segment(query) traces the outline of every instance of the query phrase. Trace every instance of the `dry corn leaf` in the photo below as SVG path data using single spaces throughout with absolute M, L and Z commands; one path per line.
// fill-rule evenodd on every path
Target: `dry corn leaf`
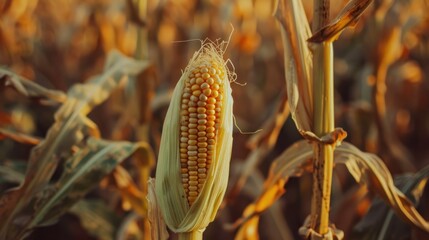
M 64 172 L 61 177 L 56 183 L 53 189 L 47 189 L 44 194 L 37 196 L 40 206 L 36 207 L 34 216 L 30 227 L 52 222 L 86 194 L 90 190 L 97 186 L 99 182 L 121 162 L 125 159 L 139 151 L 148 151 L 147 143 L 135 143 L 116 141 L 106 141 L 90 137 L 85 146 L 78 150 L 71 158 L 67 159 Z
M 271 206 L 278 198 L 285 193 L 284 186 L 290 177 L 300 176 L 307 168 L 313 155 L 313 150 L 312 145 L 307 142 L 308 141 L 301 140 L 286 149 L 279 157 L 275 159 L 271 165 L 269 175 L 264 184 L 264 192 L 258 197 L 256 201 L 248 206 L 244 212 L 242 218 L 238 220 L 238 222 L 245 221 L 245 224 L 241 226 L 240 230 L 244 236 L 248 235 L 246 233 L 253 230 L 245 228 L 257 228 L 255 218 L 259 218 L 259 214 L 261 213 Z M 247 225 L 247 221 L 252 221 Z
M 214 218 L 221 203 L 227 186 L 230 160 L 232 147 L 233 117 L 232 109 L 233 103 L 228 73 L 225 66 L 225 62 L 220 54 L 223 51 L 210 42 L 204 44 L 200 50 L 194 54 L 183 74 L 176 86 L 164 122 L 156 174 L 156 189 L 157 199 L 167 226 L 173 231 L 177 233 L 195 232 L 197 231 L 202 232 Z M 225 74 L 221 76 L 217 75 L 218 87 L 223 87 L 223 95 L 221 101 L 222 105 L 222 109 L 219 116 L 220 121 L 217 130 L 216 143 L 213 156 L 211 160 L 210 167 L 205 174 L 206 178 L 194 202 L 190 205 L 182 182 L 180 154 L 181 112 L 181 104 L 182 94 L 184 94 L 185 84 L 194 68 L 204 65 L 210 65 L 215 64 Z M 206 96 L 202 94 L 199 96 Z
M 114 169 L 113 176 L 115 186 L 119 191 L 122 198 L 123 204 L 123 209 L 128 210 L 131 208 L 135 211 L 140 215 L 145 217 L 147 214 L 147 203 L 145 200 L 145 195 L 134 182 L 132 178 L 127 171 L 127 170 L 120 166 L 119 166 Z
M 24 144 L 36 145 L 42 140 L 39 138 L 35 137 L 25 134 L 17 132 L 10 131 L 6 129 L 0 128 L 0 140 L 3 138 L 9 138 L 13 140 Z
M 411 239 L 411 227 L 394 215 L 394 211 L 391 210 L 387 204 L 383 202 L 381 198 L 376 198 L 372 203 L 371 207 L 364 217 L 354 228 L 354 236 L 360 239 Z M 418 203 L 423 193 L 429 174 L 429 166 L 427 166 L 414 174 L 406 174 L 395 177 L 395 184 L 414 204 Z
M 335 162 L 345 164 L 351 174 L 358 183 L 366 185 L 372 192 L 376 193 L 388 203 L 395 213 L 405 221 L 425 231 L 429 232 L 429 222 L 424 219 L 416 209 L 409 199 L 399 190 L 395 186 L 391 175 L 383 161 L 375 155 L 363 152 L 358 149 L 351 144 L 345 143 L 335 149 Z
M 280 28 L 283 42 L 284 52 L 284 63 L 286 79 L 287 94 L 291 113 L 297 127 L 300 132 L 312 131 L 313 113 L 313 93 L 312 70 L 313 66 L 312 59 L 312 54 L 307 44 L 307 39 L 310 37 L 311 33 L 307 18 L 301 1 L 279 0 L 275 15 L 281 26 Z
M 261 222 L 265 223 L 270 228 L 265 228 L 262 226 L 258 230 L 258 226 L 260 222 L 260 218 L 255 212 L 254 205 L 248 206 L 242 215 L 248 217 L 240 219 L 244 222 L 237 233 L 234 239 L 237 240 L 249 240 L 253 239 L 255 240 L 259 239 L 259 234 L 264 235 L 270 239 L 293 239 L 293 236 L 287 224 L 280 204 L 278 202 L 272 204 L 265 216 L 261 216 Z M 261 173 L 257 170 L 253 174 L 249 176 L 249 179 L 243 188 L 242 194 L 250 197 L 253 199 L 257 199 L 263 190 L 264 184 L 264 179 Z M 273 189 L 273 193 L 281 194 L 283 193 L 282 189 Z M 234 228 L 243 223 L 239 221 L 232 224 Z
M 24 78 L 6 69 L 0 68 L 0 86 L 11 86 L 19 92 L 24 95 L 28 97 L 37 98 L 45 98 L 50 101 L 54 103 L 58 102 L 61 103 L 65 101 L 67 97 L 63 92 L 55 90 L 48 89 L 41 86 L 34 82 Z
M 351 144 L 344 143 L 335 149 L 335 163 L 345 164 L 351 174 L 359 183 L 364 184 L 372 191 L 380 195 L 393 209 L 400 217 L 411 224 L 424 230 L 429 232 L 429 224 L 417 211 L 408 199 L 393 184 L 392 177 L 384 164 L 379 158 L 372 154 L 362 152 Z M 286 150 L 272 163 L 269 175 L 265 183 L 264 191 L 257 200 L 246 208 L 245 213 L 240 221 L 246 220 L 247 221 L 259 216 L 258 215 L 263 211 L 272 205 L 284 192 L 283 188 L 289 177 L 294 176 L 299 176 L 303 171 L 312 169 L 308 165 L 312 156 L 312 145 L 305 141 L 299 141 Z M 254 226 L 244 225 L 241 227 L 254 227 Z
M 28 224 L 29 219 L 20 215 L 29 216 L 25 212 L 27 206 L 34 198 L 49 182 L 59 162 L 58 160 L 62 157 L 66 158 L 70 156 L 72 147 L 79 144 L 84 138 L 91 135 L 96 137 L 100 136 L 97 126 L 86 116 L 92 108 L 105 100 L 113 89 L 117 88 L 121 82 L 122 77 L 126 74 L 136 74 L 148 65 L 144 62 L 139 62 L 124 56 L 117 52 L 112 52 L 108 57 L 104 73 L 93 78 L 85 84 L 78 84 L 72 87 L 68 92 L 66 101 L 62 105 L 55 114 L 55 122 L 48 131 L 47 135 L 44 140 L 32 149 L 26 175 L 26 179 L 22 185 L 18 188 L 10 191 L 1 198 L 0 213 L 3 217 L 0 221 L 0 238 L 12 239 L 15 234 L 22 234 L 25 230 L 24 225 Z M 17 218 L 22 220 L 18 223 L 13 220 Z
M 317 43 L 321 43 L 326 41 L 330 42 L 336 40 L 343 30 L 348 27 L 353 26 L 356 24 L 359 18 L 372 1 L 373 0 L 350 0 L 347 4 L 341 11 L 336 18 L 329 23 L 329 24 L 318 31 L 310 38 L 309 37 L 308 41 Z

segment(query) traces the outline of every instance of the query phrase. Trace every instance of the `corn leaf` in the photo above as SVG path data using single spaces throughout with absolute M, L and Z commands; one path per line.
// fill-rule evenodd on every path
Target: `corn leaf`
M 410 201 L 401 191 L 397 189 L 393 183 L 392 177 L 383 162 L 376 156 L 372 154 L 362 152 L 351 144 L 345 142 L 335 149 L 335 164 L 345 164 L 348 170 L 357 182 L 365 185 L 372 191 L 379 195 L 388 203 L 395 213 L 405 221 L 425 231 L 429 231 L 429 224 L 418 212 Z M 290 177 L 294 176 L 298 176 L 305 171 L 311 171 L 310 160 L 312 157 L 312 146 L 305 141 L 300 141 L 287 149 L 272 163 L 269 175 L 265 183 L 264 191 L 256 201 L 248 206 L 244 212 L 242 219 L 238 220 L 245 222 L 242 228 L 254 227 L 255 222 L 246 224 L 246 222 L 259 217 L 260 213 L 272 205 L 284 192 L 284 186 Z M 244 229 L 242 231 L 246 232 L 248 230 Z
M 358 183 L 366 185 L 371 191 L 376 193 L 392 208 L 395 213 L 405 221 L 425 231 L 429 232 L 429 222 L 424 219 L 418 212 L 410 200 L 398 189 L 395 186 L 391 175 L 387 168 L 380 158 L 373 154 L 362 152 L 351 144 L 345 143 L 335 149 L 335 162 L 345 164 L 351 174 Z
M 24 78 L 6 69 L 0 68 L 0 86 L 10 86 L 14 88 L 19 92 L 24 95 L 28 97 L 39 98 L 45 98 L 54 102 L 58 102 L 60 103 L 65 101 L 67 97 L 66 94 L 60 91 L 48 89 L 41 86 L 34 82 Z
M 321 43 L 325 41 L 334 41 L 344 29 L 350 26 L 354 26 L 357 22 L 359 18 L 372 1 L 373 0 L 350 0 L 347 4 L 333 21 L 315 33 L 312 37 L 308 39 L 308 41 L 317 43 Z
M 39 138 L 31 136 L 21 133 L 12 131 L 2 128 L 0 128 L 0 139 L 5 138 L 9 138 L 17 142 L 23 143 L 24 144 L 37 145 L 41 141 Z
M 78 217 L 80 221 L 83 228 L 91 235 L 98 239 L 105 240 L 111 240 L 115 239 L 115 235 L 120 223 L 120 219 L 103 201 L 99 200 L 81 200 L 72 207 L 69 212 L 74 215 Z
M 28 224 L 29 218 L 32 214 L 26 213 L 27 206 L 31 201 L 34 205 L 34 198 L 38 193 L 42 192 L 49 183 L 53 174 L 57 167 L 60 159 L 66 159 L 71 157 L 71 151 L 73 147 L 82 148 L 82 140 L 89 136 L 93 136 L 97 137 L 100 135 L 97 126 L 86 116 L 91 110 L 95 106 L 101 103 L 108 97 L 112 90 L 118 87 L 121 83 L 125 74 L 135 74 L 144 69 L 148 63 L 135 61 L 130 58 L 121 55 L 117 52 L 112 52 L 109 56 L 106 65 L 105 72 L 100 75 L 94 77 L 85 84 L 79 84 L 75 85 L 68 91 L 66 100 L 54 115 L 55 121 L 49 130 L 45 139 L 32 149 L 26 174 L 26 178 L 21 186 L 8 192 L 0 200 L 0 214 L 2 217 L 0 220 L 0 239 L 12 239 L 7 233 L 16 234 L 16 231 L 20 232 Z M 17 217 L 21 221 L 14 221 Z M 13 226 L 10 225 L 14 222 Z
M 122 198 L 122 205 L 124 210 L 129 210 L 131 207 L 135 211 L 140 215 L 146 217 L 148 209 L 147 204 L 145 197 L 147 194 L 142 191 L 134 182 L 132 178 L 127 171 L 127 170 L 120 166 L 115 168 L 113 174 L 114 186 L 119 192 Z
M 277 158 L 273 162 L 270 168 L 269 176 L 268 177 L 264 184 L 264 189 L 262 193 L 255 202 L 246 207 L 242 217 L 242 218 L 237 221 L 242 221 L 245 223 L 240 227 L 238 239 L 253 239 L 251 238 L 247 238 L 248 233 L 253 231 L 257 227 L 259 215 L 261 213 L 271 206 L 278 198 L 285 193 L 284 186 L 290 177 L 300 176 L 310 165 L 313 152 L 312 146 L 307 141 L 301 140 L 289 147 Z
M 411 226 L 400 220 L 383 200 L 377 197 L 373 201 L 369 210 L 356 226 L 353 228 L 353 235 L 354 239 L 411 239 Z M 429 166 L 427 166 L 414 174 L 405 174 L 395 177 L 394 182 L 397 187 L 415 204 L 419 202 L 429 176 Z
M 292 116 L 299 131 L 302 132 L 311 131 L 313 118 L 313 97 L 312 90 L 313 86 L 312 77 L 312 70 L 313 66 L 312 59 L 312 54 L 307 45 L 307 40 L 311 34 L 310 28 L 304 10 L 301 0 L 288 1 L 279 0 L 275 15 L 279 23 L 283 42 L 287 93 L 289 103 Z
M 248 207 L 243 214 L 244 216 L 248 216 L 252 219 L 242 219 L 244 222 L 237 233 L 234 239 L 237 240 L 255 240 L 259 239 L 259 233 L 270 239 L 293 239 L 293 236 L 289 228 L 282 212 L 281 206 L 278 202 L 274 202 L 267 212 L 267 214 L 261 216 L 261 222 L 265 224 L 268 228 L 262 226 L 258 229 L 260 219 L 259 215 L 252 215 L 255 207 Z M 259 171 L 257 171 L 249 177 L 249 181 L 244 185 L 242 193 L 246 196 L 250 197 L 253 199 L 257 199 L 263 191 L 264 183 L 264 179 L 262 175 Z M 236 225 L 241 224 L 241 222 L 239 221 L 233 224 Z M 241 166 L 236 167 L 241 169 Z
M 137 151 L 146 151 L 147 147 L 146 144 L 101 140 L 93 138 L 89 138 L 87 146 L 81 149 L 70 158 L 66 164 L 66 170 L 55 185 L 53 189 L 47 189 L 43 195 L 37 200 L 42 207 L 36 208 L 36 212 L 32 222 L 32 227 L 40 225 L 44 225 L 45 222 L 50 223 L 65 212 L 89 191 L 98 185 L 98 183 L 122 161 Z

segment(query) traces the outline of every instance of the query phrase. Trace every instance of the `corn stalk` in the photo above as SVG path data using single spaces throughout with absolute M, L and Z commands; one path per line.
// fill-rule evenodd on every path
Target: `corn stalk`
M 331 41 L 322 41 L 324 42 L 314 44 L 313 59 L 313 90 L 314 96 L 313 100 L 314 110 L 314 133 L 320 138 L 334 130 L 334 111 L 333 72 L 333 50 Z M 317 142 L 313 146 L 314 161 L 312 209 L 311 214 L 310 227 L 320 235 L 324 235 L 328 233 L 329 229 L 329 219 L 330 201 L 332 177 L 333 163 L 333 145 Z M 328 24 L 329 16 L 329 0 L 314 0 L 314 9 L 313 32 L 316 32 Z

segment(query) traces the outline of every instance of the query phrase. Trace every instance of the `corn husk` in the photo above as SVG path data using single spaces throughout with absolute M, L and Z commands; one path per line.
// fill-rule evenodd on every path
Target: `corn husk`
M 195 53 L 181 77 L 174 90 L 170 105 L 167 112 L 163 127 L 158 163 L 156 173 L 156 184 L 155 184 L 157 199 L 165 221 L 168 227 L 173 231 L 177 233 L 199 231 L 203 231 L 214 218 L 223 198 L 227 185 L 232 145 L 233 117 L 232 111 L 233 103 L 229 78 L 227 73 L 221 83 L 224 88 L 224 93 L 223 104 L 224 108 L 221 112 L 221 123 L 218 130 L 216 150 L 208 175 L 201 192 L 195 202 L 189 206 L 181 180 L 180 167 L 179 141 L 180 127 L 180 112 L 181 96 L 183 92 L 185 81 L 193 68 L 204 63 L 216 62 L 220 66 L 225 67 L 226 62 L 222 59 L 221 52 L 214 43 L 205 43 L 200 50 Z

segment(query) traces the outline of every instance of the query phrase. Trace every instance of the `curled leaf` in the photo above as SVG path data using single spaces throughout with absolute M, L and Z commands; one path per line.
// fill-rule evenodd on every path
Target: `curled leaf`
M 345 164 L 351 174 L 359 184 L 364 184 L 373 192 L 377 193 L 382 198 L 391 206 L 395 213 L 405 221 L 425 231 L 429 232 L 429 222 L 423 218 L 409 199 L 399 190 L 395 186 L 391 174 L 382 160 L 373 154 L 362 152 L 351 144 L 347 143 L 344 143 L 335 149 L 335 162 Z
M 36 83 L 18 75 L 6 69 L 0 68 L 0 85 L 8 86 L 12 86 L 14 88 L 19 92 L 24 95 L 29 97 L 46 98 L 51 101 L 60 103 L 66 101 L 66 94 L 60 91 L 48 89 L 39 85 Z
M 347 4 L 333 21 L 315 33 L 312 37 L 308 39 L 309 42 L 320 43 L 327 41 L 330 42 L 334 41 L 344 29 L 350 26 L 354 26 L 362 14 L 372 1 L 373 0 L 350 0 Z

